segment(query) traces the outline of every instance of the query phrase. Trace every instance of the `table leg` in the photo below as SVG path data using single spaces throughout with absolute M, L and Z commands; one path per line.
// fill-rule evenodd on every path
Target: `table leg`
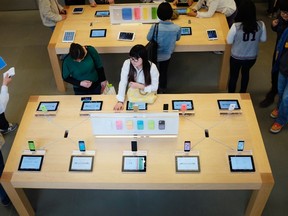
M 225 50 L 223 54 L 222 63 L 220 70 L 219 86 L 219 90 L 226 90 L 227 88 L 228 81 L 229 75 L 229 65 L 231 49 L 231 45 L 226 44 L 225 46 Z
M 19 215 L 24 216 L 33 216 L 36 214 L 35 213 L 23 189 L 18 188 L 14 188 L 11 182 L 12 174 L 13 173 L 6 173 L 4 172 L 1 177 L 1 183 L 3 187 L 8 195 L 11 201 L 19 214 Z
M 58 57 L 56 53 L 55 46 L 55 44 L 51 44 L 49 43 L 48 47 L 47 47 L 50 60 L 52 68 L 54 75 L 55 80 L 57 88 L 60 92 L 64 92 L 66 91 L 66 87 L 64 82 L 62 78 L 62 76 L 61 65 Z
M 249 202 L 245 213 L 246 216 L 261 216 L 268 199 L 273 188 L 274 184 L 274 179 L 272 174 L 261 174 L 262 182 L 261 188 L 259 190 L 255 190 L 253 191 Z

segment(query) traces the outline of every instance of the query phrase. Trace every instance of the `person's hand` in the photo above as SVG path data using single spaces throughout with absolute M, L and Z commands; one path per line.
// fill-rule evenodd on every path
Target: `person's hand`
M 97 3 L 95 2 L 91 3 L 90 4 L 91 7 L 96 7 L 97 5 Z
M 67 13 L 68 12 L 64 9 L 63 8 L 60 12 L 60 14 L 66 15 Z
M 274 19 L 272 22 L 272 26 L 274 27 L 278 25 L 279 21 L 279 19 Z
M 171 3 L 176 6 L 178 4 L 178 0 L 175 0 Z
M 6 73 L 6 75 L 3 79 L 3 83 L 2 84 L 6 86 L 8 86 L 8 85 L 12 80 L 11 76 L 10 78 L 8 73 L 7 75 Z
M 188 0 L 187 4 L 188 2 L 188 6 L 191 6 L 194 2 L 194 0 Z
M 197 10 L 193 9 L 190 8 L 190 11 L 186 14 L 189 16 L 196 17 L 197 15 Z
M 144 85 L 136 82 L 130 82 L 129 85 L 129 87 L 143 90 L 145 87 Z
M 114 0 L 108 0 L 109 4 L 114 4 Z
M 106 80 L 102 82 L 101 83 L 101 92 L 102 94 L 104 90 L 107 85 L 108 81 Z
M 123 110 L 123 102 L 118 101 L 114 107 L 115 112 L 116 111 L 120 111 Z
M 89 88 L 92 84 L 92 82 L 88 80 L 84 80 L 80 82 L 80 86 L 87 88 Z
M 62 20 L 65 20 L 67 17 L 67 15 L 65 15 L 61 14 Z

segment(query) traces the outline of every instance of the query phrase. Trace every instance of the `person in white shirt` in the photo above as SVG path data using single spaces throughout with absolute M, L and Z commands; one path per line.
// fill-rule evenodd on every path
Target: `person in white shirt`
M 146 48 L 142 45 L 139 44 L 132 47 L 129 53 L 130 58 L 124 61 L 121 71 L 121 75 L 119 84 L 118 89 L 118 93 L 116 97 L 118 101 L 114 107 L 115 111 L 123 110 L 127 86 L 129 85 L 130 88 L 136 88 L 148 93 L 152 92 L 156 92 L 158 88 L 159 78 L 159 73 L 157 68 L 155 64 L 149 61 L 148 58 Z
M 191 16 L 199 18 L 208 18 L 213 16 L 215 12 L 219 12 L 225 15 L 226 16 L 229 27 L 231 27 L 233 23 L 233 21 L 237 14 L 237 9 L 236 4 L 234 0 L 200 0 L 196 3 L 195 7 L 194 5 L 186 15 Z M 202 8 L 206 8 L 208 10 L 202 12 L 198 11 Z

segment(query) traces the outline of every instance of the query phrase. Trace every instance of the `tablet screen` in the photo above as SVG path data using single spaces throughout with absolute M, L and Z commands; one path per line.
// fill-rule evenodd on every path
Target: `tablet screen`
M 73 11 L 73 13 L 82 13 L 83 12 L 83 8 L 74 8 Z
M 118 40 L 122 40 L 133 41 L 134 39 L 135 34 L 132 32 L 120 32 L 118 36 Z
M 252 155 L 229 155 L 229 163 L 231 172 L 255 172 L 254 162 L 253 159 Z
M 59 101 L 51 101 L 47 102 L 40 102 L 38 106 L 37 111 L 56 111 L 58 107 L 59 103 Z
M 194 109 L 193 105 L 193 101 L 191 100 L 172 100 L 172 109 L 175 110 L 181 110 L 181 108 L 182 104 L 186 104 L 187 106 L 187 110 L 192 110 Z
M 40 171 L 41 169 L 44 156 L 45 155 L 22 155 L 21 158 L 20 163 L 18 169 L 20 171 Z
M 176 172 L 200 172 L 200 169 L 199 156 L 177 156 L 175 157 L 176 161 Z
M 217 35 L 216 30 L 212 29 L 211 30 L 207 30 L 208 38 L 210 40 L 216 40 L 217 39 Z
M 235 106 L 235 108 L 233 109 L 237 110 L 241 109 L 238 100 L 217 100 L 219 109 L 222 110 L 228 110 L 230 105 L 230 104 L 234 104 Z
M 107 17 L 111 14 L 110 13 L 107 9 L 107 11 L 96 11 L 95 14 L 96 17 Z
M 123 156 L 122 167 L 122 171 L 125 172 L 146 172 L 146 156 Z
M 7 64 L 6 63 L 2 57 L 0 57 L 0 70 L 4 68 Z
M 92 29 L 90 32 L 90 37 L 106 37 L 106 29 Z
M 71 156 L 69 171 L 91 171 L 93 170 L 93 166 L 94 156 Z
M 177 14 L 181 15 L 187 14 L 187 8 L 178 8 L 176 9 L 175 10 L 179 13 Z
M 135 105 L 138 106 L 138 110 L 147 110 L 147 103 L 141 102 L 131 102 L 127 101 L 126 110 L 135 110 L 133 109 Z
M 191 27 L 181 27 L 181 35 L 191 35 L 192 33 Z
M 103 108 L 102 107 L 103 102 L 101 101 L 83 101 L 82 104 L 81 111 L 99 111 Z

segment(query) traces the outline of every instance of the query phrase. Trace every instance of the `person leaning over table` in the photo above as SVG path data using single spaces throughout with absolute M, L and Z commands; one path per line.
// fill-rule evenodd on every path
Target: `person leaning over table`
M 183 3 L 187 3 L 189 7 L 190 6 L 192 5 L 194 1 L 192 0 L 166 0 L 166 2 L 169 2 L 176 6 L 178 5 L 176 4 Z
M 66 16 L 66 11 L 58 2 L 58 0 L 39 0 L 39 9 L 40 15 L 43 25 L 48 27 L 54 30 L 56 23 L 65 19 L 66 19 L 67 15 Z
M 83 46 L 73 42 L 70 46 L 69 53 L 63 61 L 62 70 L 62 76 L 65 81 L 73 85 L 73 90 L 74 88 L 75 95 L 96 94 L 101 94 L 106 86 L 107 82 L 102 63 L 100 56 L 95 48 L 91 46 Z
M 156 92 L 158 88 L 159 77 L 159 73 L 157 68 L 155 64 L 149 61 L 148 58 L 146 48 L 142 45 L 139 44 L 132 47 L 129 53 L 130 58 L 124 61 L 121 71 L 120 81 L 118 88 L 118 93 L 116 97 L 118 101 L 115 105 L 114 108 L 115 111 L 123 110 L 123 106 L 125 99 L 125 94 L 128 83 L 130 88 L 136 88 L 148 93 L 154 91 Z
M 215 12 L 219 12 L 224 14 L 226 17 L 228 24 L 229 28 L 231 27 L 237 14 L 237 10 L 235 1 L 233 0 L 199 0 L 196 4 L 196 5 L 191 8 L 190 7 L 190 12 L 187 13 L 188 16 L 191 16 L 199 18 L 208 18 L 213 16 Z M 208 10 L 206 11 L 201 12 L 197 10 L 201 10 L 199 9 L 204 8 Z
M 167 76 L 168 68 L 172 53 L 174 52 L 175 46 L 176 41 L 180 40 L 181 34 L 181 29 L 179 25 L 174 24 L 171 20 L 173 14 L 173 10 L 170 4 L 166 2 L 162 2 L 157 9 L 157 15 L 160 20 L 158 27 L 158 31 L 157 40 L 156 39 L 156 35 L 154 35 L 154 40 L 157 41 L 158 46 L 157 51 L 157 59 L 158 67 L 160 75 L 159 80 L 159 86 L 158 93 L 165 93 L 167 88 Z M 149 41 L 152 39 L 155 26 L 156 25 L 152 25 L 147 35 L 147 40 Z

